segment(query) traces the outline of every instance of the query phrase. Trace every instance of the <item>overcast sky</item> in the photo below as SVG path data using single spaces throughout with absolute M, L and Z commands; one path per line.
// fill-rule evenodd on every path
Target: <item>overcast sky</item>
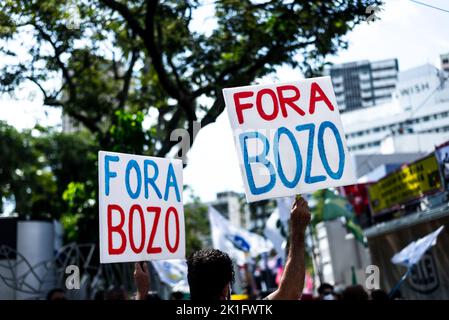
M 339 63 L 365 59 L 372 60 L 391 58 L 399 58 L 399 70 L 405 70 L 426 63 L 432 63 L 439 67 L 439 54 L 449 52 L 449 13 L 422 6 L 407 0 L 387 0 L 383 11 L 379 15 L 381 20 L 369 24 L 364 22 L 348 35 L 349 49 L 340 52 L 337 56 L 329 58 L 330 62 Z M 243 191 L 243 185 L 238 166 L 237 158 L 227 114 L 223 113 L 216 122 L 201 130 L 197 137 L 194 145 L 189 154 L 189 164 L 184 171 L 184 182 L 192 187 L 196 195 L 200 196 L 203 201 L 213 200 L 217 192 L 228 190 Z M 43 108 L 38 95 L 22 92 L 19 101 L 12 101 L 6 97 L 0 98 L 0 118 L 20 129 L 33 127 L 36 122 L 46 125 L 56 125 L 60 123 L 60 111 L 52 108 Z M 212 5 L 204 5 L 198 13 L 192 27 L 210 31 L 214 25 Z M 262 80 L 262 82 L 297 80 L 301 78 L 300 72 L 289 68 L 279 68 L 277 75 Z M 449 1 L 439 0 L 422 0 L 427 3 L 441 8 L 449 10 Z

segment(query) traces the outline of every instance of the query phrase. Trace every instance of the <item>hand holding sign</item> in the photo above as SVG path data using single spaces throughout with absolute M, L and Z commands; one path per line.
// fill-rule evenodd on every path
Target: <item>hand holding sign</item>
M 291 213 L 291 220 L 290 218 L 292 228 L 297 230 L 298 231 L 304 232 L 309 223 L 310 223 L 311 217 L 310 209 L 309 209 L 307 201 L 303 198 L 301 197 L 297 197 L 293 206 Z
M 182 161 L 176 160 L 99 151 L 99 198 L 100 232 L 100 262 L 105 263 L 184 258 L 185 254 L 185 242 L 184 219 L 182 196 Z
M 355 181 L 332 85 L 329 77 L 321 77 L 287 84 L 277 85 L 250 86 L 224 89 L 223 92 L 231 124 L 234 130 L 236 146 L 242 172 L 247 200 L 251 202 L 276 197 L 283 197 L 330 187 L 353 184 Z

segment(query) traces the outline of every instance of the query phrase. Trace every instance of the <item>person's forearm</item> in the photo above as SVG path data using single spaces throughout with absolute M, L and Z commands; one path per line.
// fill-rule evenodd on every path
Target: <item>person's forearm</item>
M 289 252 L 285 265 L 283 273 L 278 290 L 268 297 L 269 299 L 284 300 L 296 300 L 300 298 L 303 290 L 305 275 L 305 251 L 304 244 L 305 234 L 304 230 L 297 228 L 292 228 Z
M 296 229 L 292 228 L 291 238 L 289 252 L 285 268 L 280 285 L 280 289 L 287 298 L 285 299 L 294 299 L 296 300 L 300 298 L 303 290 L 305 275 L 305 250 L 304 246 L 305 232 L 301 229 Z
M 306 200 L 301 197 L 297 197 L 293 206 L 290 217 L 291 232 L 289 252 L 280 284 L 278 289 L 270 295 L 269 294 L 268 299 L 272 299 L 281 300 L 281 299 L 296 300 L 300 298 L 303 290 L 305 277 L 305 231 L 311 219 L 310 209 L 309 208 Z

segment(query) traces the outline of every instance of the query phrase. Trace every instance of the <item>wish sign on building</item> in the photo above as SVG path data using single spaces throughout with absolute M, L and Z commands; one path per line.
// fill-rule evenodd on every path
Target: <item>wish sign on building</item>
M 281 197 L 310 192 L 321 189 L 352 184 L 356 183 L 337 104 L 330 77 L 318 77 L 289 83 L 228 88 L 223 90 L 224 97 L 234 135 L 247 201 L 252 202 L 270 198 Z
M 98 156 L 99 184 L 99 217 L 100 239 L 100 263 L 106 263 L 185 258 L 185 230 L 182 194 L 182 161 L 153 157 L 100 151 Z

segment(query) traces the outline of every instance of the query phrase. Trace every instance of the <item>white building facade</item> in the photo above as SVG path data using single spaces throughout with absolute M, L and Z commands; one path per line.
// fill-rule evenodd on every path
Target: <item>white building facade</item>
M 387 103 L 342 114 L 342 120 L 346 135 L 348 147 L 351 154 L 386 154 L 406 152 L 429 152 L 437 145 L 449 139 L 449 82 L 445 73 L 430 64 L 427 64 L 399 73 L 397 87 L 392 101 Z
M 449 53 L 445 53 L 447 54 L 442 54 L 440 55 L 441 63 L 441 69 L 449 73 Z
M 242 202 L 243 196 L 238 193 L 230 191 L 223 192 L 217 193 L 217 199 L 208 203 L 208 205 L 211 205 L 227 219 L 229 220 L 231 224 L 237 227 L 246 229 L 249 228 L 250 222 L 250 212 L 248 207 L 245 201 Z
M 337 102 L 341 111 L 343 112 L 366 108 L 384 103 L 390 101 L 393 93 L 396 87 L 398 71 L 398 63 L 397 59 L 388 59 L 379 61 L 372 62 L 365 60 L 334 65 L 330 69 L 326 70 L 326 74 L 331 76 Z

